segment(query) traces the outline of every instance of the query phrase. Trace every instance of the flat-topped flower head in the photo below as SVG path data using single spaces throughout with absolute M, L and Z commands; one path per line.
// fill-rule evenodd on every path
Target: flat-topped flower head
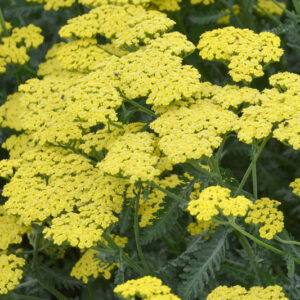
M 159 296 L 171 296 L 169 297 L 164 297 L 161 299 L 179 300 L 178 297 L 171 293 L 171 289 L 167 286 L 162 284 L 161 280 L 155 277 L 149 276 L 144 276 L 144 277 L 137 279 L 130 280 L 124 283 L 117 286 L 114 290 L 115 293 L 119 295 L 125 299 L 131 299 L 135 296 L 146 300 L 152 299 L 160 299 Z
M 146 44 L 152 39 L 160 36 L 171 29 L 175 23 L 165 15 L 157 11 L 149 10 L 151 11 L 146 10 L 141 6 L 126 5 L 122 6 L 110 5 L 103 5 L 92 10 L 88 13 L 78 17 L 68 20 L 68 24 L 62 27 L 59 32 L 60 36 L 64 38 L 89 38 L 96 37 L 97 33 L 107 38 L 111 39 L 112 43 L 121 48 L 136 48 L 141 44 Z
M 293 190 L 293 193 L 299 196 L 300 198 L 300 178 L 296 178 L 295 181 L 293 181 L 290 185 L 290 186 Z
M 71 7 L 75 2 L 76 4 L 76 0 L 25 0 L 28 2 L 36 2 L 42 4 L 44 4 L 44 9 L 47 10 L 58 10 L 62 8 Z
M 203 190 L 200 194 L 199 198 L 189 202 L 187 209 L 190 214 L 196 217 L 197 221 L 201 224 L 203 222 L 207 222 L 211 221 L 213 217 L 219 215 L 220 213 L 226 216 L 233 216 L 238 217 L 245 216 L 249 208 L 252 207 L 252 202 L 243 196 L 230 197 L 230 190 L 219 186 L 212 186 Z
M 251 207 L 245 220 L 246 223 L 258 224 L 262 224 L 259 230 L 259 233 L 261 237 L 269 240 L 273 238 L 277 233 L 281 232 L 284 228 L 284 217 L 282 212 L 277 209 L 280 204 L 280 202 L 265 197 L 260 199 L 256 200 L 253 206 Z
M 280 16 L 284 13 L 284 8 L 286 8 L 286 4 L 284 2 L 280 1 L 278 1 L 278 2 L 280 6 L 279 6 L 271 0 L 258 0 L 257 3 L 257 5 L 255 5 L 255 8 L 258 13 L 262 15 L 266 15 L 267 13 Z
M 0 254 L 0 295 L 2 294 L 6 294 L 11 290 L 12 290 L 19 284 L 21 279 L 22 279 L 23 273 L 22 267 L 25 265 L 26 260 L 17 256 L 13 254 L 5 255 L 7 254 Z
M 24 27 L 18 28 L 13 28 L 8 36 L 4 37 L 0 40 L 0 73 L 4 73 L 6 70 L 6 65 L 11 64 L 18 64 L 22 65 L 28 62 L 29 58 L 28 51 L 33 48 L 36 48 L 41 45 L 44 39 L 41 33 L 42 29 L 32 24 L 29 25 Z
M 248 29 L 241 29 L 229 26 L 224 28 L 217 29 L 203 33 L 198 44 L 199 54 L 204 60 L 220 61 L 226 64 L 229 69 L 229 74 L 235 82 L 243 81 L 250 82 L 256 77 L 260 77 L 264 75 L 263 69 L 266 64 L 279 61 L 281 56 L 283 55 L 283 51 L 280 47 L 280 38 L 274 34 L 268 32 L 264 32 L 257 34 Z
M 237 129 L 237 116 L 233 113 L 227 110 L 223 110 L 220 106 L 212 104 L 208 101 L 201 100 L 189 107 L 181 106 L 179 107 L 175 105 L 171 107 L 157 119 L 151 123 L 150 127 L 159 135 L 159 146 L 163 153 L 174 163 L 182 163 L 189 159 L 198 159 L 205 155 L 211 157 L 214 149 L 218 148 L 222 141 L 222 135 L 233 130 Z
M 264 287 L 251 287 L 248 291 L 243 287 L 237 285 L 230 287 L 224 286 L 220 286 L 215 289 L 207 296 L 206 300 L 230 300 L 234 299 L 241 300 L 248 300 L 252 299 L 261 300 L 276 300 L 274 299 L 283 300 L 288 300 L 282 291 L 282 287 L 277 285 Z
M 151 0 L 78 0 L 78 3 L 91 7 L 95 7 L 107 4 L 120 5 L 120 6 L 123 5 L 129 4 L 133 5 L 140 6 L 148 7 L 150 3 Z

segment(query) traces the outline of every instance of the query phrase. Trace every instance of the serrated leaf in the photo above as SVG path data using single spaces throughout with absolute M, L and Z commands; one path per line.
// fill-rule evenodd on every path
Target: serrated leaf
M 184 268 L 184 273 L 181 277 L 185 280 L 180 290 L 182 299 L 190 299 L 197 298 L 202 290 L 209 280 L 215 277 L 215 273 L 220 269 L 220 266 L 225 256 L 225 252 L 228 246 L 227 237 L 227 232 L 223 229 L 221 229 L 216 231 L 208 242 L 202 244 L 202 246 L 200 250 L 200 254 L 197 259 L 192 259 L 188 261 L 188 265 Z
M 173 224 L 175 224 L 182 210 L 178 208 L 180 203 L 177 201 L 172 200 L 172 201 L 168 200 L 170 201 L 165 202 L 165 207 L 156 214 L 158 218 L 153 221 L 153 225 L 147 227 L 144 232 L 142 236 L 141 243 L 144 245 L 151 243 L 151 242 L 160 238 L 171 228 Z

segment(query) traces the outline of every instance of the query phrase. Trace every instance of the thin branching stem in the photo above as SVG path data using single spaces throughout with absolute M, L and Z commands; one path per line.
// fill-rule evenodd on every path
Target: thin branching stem
M 140 197 L 142 186 L 141 182 L 140 184 L 139 182 L 138 192 L 135 198 L 135 205 L 134 224 L 134 230 L 136 245 L 138 254 L 142 264 L 145 270 L 148 274 L 151 274 L 152 272 L 145 259 L 142 249 L 140 241 L 139 228 L 139 214 L 138 216 L 139 206 Z
M 9 32 L 6 26 L 2 11 L 1 7 L 0 6 L 0 25 L 2 29 L 1 32 L 2 30 L 2 35 L 5 36 L 7 36 Z
M 262 151 L 270 138 L 270 136 L 269 136 L 265 138 L 262 143 L 253 157 L 253 158 L 241 181 L 237 189 L 234 194 L 234 198 L 235 197 L 240 194 L 240 193 L 244 186 L 249 176 L 252 171 L 253 167 L 256 163 Z

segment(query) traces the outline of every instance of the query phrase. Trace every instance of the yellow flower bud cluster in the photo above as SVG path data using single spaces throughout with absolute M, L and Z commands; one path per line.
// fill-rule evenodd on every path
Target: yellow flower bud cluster
M 170 300 L 180 300 L 180 298 L 175 295 L 171 293 L 171 289 L 167 286 L 162 284 L 161 280 L 155 277 L 149 276 L 145 276 L 138 279 L 129 280 L 123 284 L 118 285 L 114 290 L 114 292 L 124 298 L 129 300 L 134 298 L 135 296 L 140 298 L 144 300 L 153 300 L 157 299 L 157 300 L 161 299 Z
M 70 275 L 83 281 L 86 285 L 91 277 L 96 278 L 101 274 L 105 279 L 111 279 L 111 272 L 115 267 L 119 267 L 119 263 L 114 263 L 110 264 L 103 261 L 97 257 L 98 251 L 92 249 L 88 249 L 77 262 L 72 269 Z M 118 246 L 124 248 L 129 240 L 126 237 L 114 236 L 112 237 Z
M 12 27 L 11 23 L 5 21 L 5 26 L 8 31 L 9 31 L 13 28 Z M 1 25 L 0 27 L 0 37 L 2 35 L 3 31 L 3 29 Z
M 17 244 L 21 243 L 22 239 L 22 235 L 29 231 L 29 228 L 23 225 L 17 217 L 10 215 L 8 215 L 4 207 L 0 205 L 0 250 L 7 250 L 10 244 Z
M 122 6 L 110 5 L 102 5 L 81 16 L 68 20 L 68 24 L 62 27 L 59 32 L 60 36 L 64 38 L 73 38 L 74 36 L 80 38 L 89 38 L 94 37 L 98 34 L 102 35 L 112 40 L 112 43 L 121 48 L 128 48 L 137 47 L 142 43 L 146 44 L 153 38 L 159 37 L 163 33 L 169 31 L 175 23 L 165 15 L 157 11 L 148 11 L 140 6 L 126 5 Z
M 72 270 L 70 275 L 76 278 L 77 279 L 82 280 L 86 285 L 88 282 L 89 278 L 93 277 L 94 278 L 98 278 L 100 274 L 107 280 L 111 278 L 111 271 L 119 264 L 113 263 L 114 264 L 109 264 L 104 262 L 96 256 L 99 252 L 97 250 L 89 249 L 88 249 L 72 269 Z
M 25 0 L 28 2 L 36 2 L 41 4 L 45 4 L 44 9 L 47 10 L 58 10 L 61 8 L 70 7 L 77 1 L 75 0 Z
M 182 99 L 187 99 L 198 93 L 200 74 L 194 67 L 187 65 L 182 65 L 182 59 L 167 52 L 166 53 L 162 52 L 157 49 L 147 49 L 131 53 L 125 56 L 120 59 L 121 67 L 120 72 L 120 79 L 121 89 L 125 96 L 130 99 L 133 99 L 141 97 L 147 97 L 146 103 L 155 105 L 156 106 L 163 106 Z
M 101 46 L 97 44 L 97 39 L 89 39 L 81 39 L 73 41 L 68 43 L 64 43 L 57 51 L 55 56 L 61 66 L 65 69 L 69 71 L 75 71 L 85 73 L 95 70 L 106 60 L 112 56 L 108 52 L 101 48 Z
M 79 2 L 80 4 L 92 7 L 95 7 L 107 4 L 119 5 L 119 6 L 123 5 L 130 4 L 138 6 L 142 6 L 147 7 L 149 4 L 151 0 L 78 0 L 78 4 Z
M 228 25 L 230 23 L 231 15 L 231 10 L 229 9 L 224 9 L 226 10 L 221 10 L 220 14 L 226 14 L 226 15 L 217 20 L 217 24 L 223 25 L 221 24 Z M 240 14 L 240 6 L 236 4 L 232 6 L 232 10 L 235 16 Z
M 293 193 L 299 196 L 300 198 L 300 178 L 296 178 L 295 181 L 290 184 L 290 187 L 293 188 Z
M 274 137 L 283 143 L 287 143 L 293 147 L 293 149 L 298 150 L 300 149 L 300 88 L 299 86 L 300 82 L 300 76 L 297 74 L 287 72 L 283 72 L 274 75 L 270 77 L 270 84 L 278 89 L 281 93 L 284 98 L 284 109 L 281 109 L 281 113 L 283 116 L 283 120 L 274 131 Z M 276 110 L 279 110 L 278 105 Z
M 202 100 L 188 107 L 181 106 L 181 107 L 174 106 L 170 108 L 157 119 L 151 123 L 150 127 L 159 134 L 160 139 L 158 143 L 160 148 L 169 159 L 175 163 L 180 163 L 184 162 L 188 159 L 198 159 L 205 155 L 209 157 L 213 154 L 213 150 L 221 144 L 222 140 L 221 136 L 228 132 L 238 129 L 237 124 L 238 119 L 235 114 L 207 101 Z
M 6 294 L 11 290 L 12 290 L 19 284 L 23 274 L 23 270 L 21 269 L 25 264 L 25 259 L 17 257 L 16 255 L 12 254 L 8 255 L 4 254 L 0 254 L 0 294 Z
M 176 11 L 180 10 L 180 8 L 179 3 L 183 1 L 181 0 L 151 0 L 151 4 L 153 4 L 155 8 L 161 11 Z
M 280 202 L 275 200 L 271 200 L 268 198 L 262 198 L 255 201 L 254 205 L 251 207 L 245 220 L 246 223 L 259 224 L 264 224 L 259 228 L 259 233 L 261 237 L 269 240 L 273 238 L 277 233 L 281 232 L 284 228 L 284 217 L 282 212 L 277 209 L 277 206 L 280 205 Z
M 248 291 L 243 287 L 238 285 L 230 287 L 224 286 L 220 286 L 215 289 L 207 296 L 206 300 L 230 300 L 234 299 L 239 300 L 249 300 L 253 299 L 258 300 L 276 300 L 274 299 L 283 300 L 288 300 L 282 291 L 282 287 L 277 285 L 271 286 L 267 286 L 266 288 L 260 287 L 251 287 Z
M 129 133 L 119 137 L 117 141 L 109 146 L 108 152 L 105 158 L 97 166 L 102 170 L 111 175 L 117 175 L 119 174 L 125 177 L 129 177 L 131 182 L 152 180 L 161 173 L 159 170 L 154 167 L 158 164 L 159 157 L 154 154 L 156 141 L 155 135 L 147 132 L 140 132 L 133 134 Z
M 281 7 L 280 7 L 271 0 L 257 0 L 257 4 L 255 7 L 256 10 L 259 14 L 264 15 L 267 13 L 280 16 L 282 15 L 284 11 L 283 8 L 286 8 L 286 4 L 283 2 L 277 2 L 279 3 Z
M 42 43 L 44 38 L 41 34 L 41 29 L 33 24 L 28 25 L 28 26 L 20 28 L 13 28 L 9 36 L 0 38 L 0 73 L 4 73 L 6 69 L 6 65 L 11 64 L 20 64 L 22 65 L 29 61 L 29 57 L 27 53 L 31 48 L 36 48 Z
M 197 222 L 204 222 L 211 221 L 213 217 L 219 215 L 221 211 L 221 213 L 226 216 L 233 216 L 237 217 L 244 216 L 247 214 L 248 209 L 252 207 L 252 202 L 243 196 L 238 196 L 234 198 L 230 196 L 230 190 L 219 186 L 212 186 L 207 188 L 202 191 L 199 198 L 195 200 L 190 201 L 188 205 L 187 210 L 191 215 L 196 216 Z
M 268 32 L 264 32 L 257 34 L 248 29 L 241 29 L 229 26 L 227 27 L 206 32 L 201 35 L 198 47 L 200 51 L 199 54 L 203 59 L 212 61 L 215 60 L 225 63 L 229 69 L 229 74 L 234 81 L 238 82 L 242 81 L 251 82 L 253 78 L 264 76 L 263 67 L 267 64 L 279 61 L 281 56 L 283 55 L 283 51 L 280 47 L 280 39 L 274 34 Z

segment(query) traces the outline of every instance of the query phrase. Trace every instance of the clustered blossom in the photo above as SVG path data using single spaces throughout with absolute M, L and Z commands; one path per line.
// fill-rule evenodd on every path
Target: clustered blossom
M 215 60 L 225 63 L 229 69 L 229 74 L 235 82 L 243 81 L 250 82 L 256 77 L 260 77 L 264 75 L 263 68 L 266 64 L 279 61 L 281 56 L 283 55 L 283 51 L 280 47 L 280 40 L 278 36 L 269 32 L 262 32 L 258 34 L 254 33 L 252 30 L 235 28 L 230 26 L 223 28 L 217 29 L 203 33 L 197 46 L 200 51 L 199 54 L 203 59 L 212 61 Z
M 203 190 L 200 194 L 199 198 L 195 200 L 191 200 L 188 205 L 187 210 L 191 215 L 196 216 L 197 222 L 206 222 L 211 221 L 213 217 L 218 216 L 220 212 L 225 216 L 231 216 L 238 217 L 245 216 L 249 209 L 253 205 L 251 201 L 243 196 L 230 197 L 230 190 L 219 186 L 212 186 Z
M 0 254 L 0 295 L 2 294 L 6 294 L 11 290 L 12 290 L 19 284 L 23 274 L 23 272 L 22 268 L 25 264 L 25 259 L 15 256 L 17 255 L 11 254 L 7 255 L 5 254 Z
M 294 179 L 296 180 L 290 184 L 290 187 L 294 188 L 293 189 L 293 193 L 299 196 L 300 196 L 300 178 L 296 178 L 298 179 Z
M 223 135 L 238 128 L 238 119 L 235 114 L 207 101 L 199 100 L 199 102 L 194 104 L 189 107 L 181 106 L 179 107 L 175 105 L 171 107 L 149 126 L 159 135 L 160 139 L 158 143 L 160 148 L 169 159 L 175 163 L 180 163 L 184 162 L 188 159 L 199 159 L 204 155 L 211 157 L 214 149 L 218 148 L 221 144 Z
M 276 208 L 280 205 L 280 202 L 275 200 L 271 200 L 267 197 L 256 200 L 253 206 L 251 207 L 245 220 L 246 223 L 259 224 L 263 224 L 259 229 L 259 233 L 261 237 L 269 240 L 273 238 L 277 233 L 281 232 L 284 228 L 284 221 L 283 223 L 284 218 L 283 213 Z
M 136 296 L 142 299 L 147 300 L 163 299 L 168 300 L 179 300 L 180 298 L 175 295 L 171 293 L 171 289 L 167 286 L 162 284 L 161 280 L 155 277 L 150 276 L 147 276 L 137 279 L 130 280 L 124 283 L 117 286 L 114 290 L 114 292 L 124 298 L 129 300 Z
M 6 211 L 3 206 L 0 206 L 0 250 L 7 250 L 10 244 L 19 244 L 22 242 L 22 238 L 23 234 L 24 234 L 30 230 L 31 229 L 23 225 L 20 221 L 20 219 L 12 215 L 8 215 Z
M 255 8 L 259 14 L 264 15 L 267 13 L 280 16 L 283 14 L 284 10 L 283 10 L 286 6 L 287 5 L 283 2 L 278 1 L 279 5 L 275 4 L 272 0 L 257 0 L 257 4 L 255 7 Z
M 176 23 L 163 14 L 157 11 L 148 11 L 140 6 L 126 5 L 122 6 L 110 5 L 103 5 L 92 10 L 88 13 L 78 17 L 68 20 L 68 24 L 64 26 L 60 29 L 59 33 L 62 38 L 90 38 L 94 37 L 98 34 L 100 34 L 111 40 L 117 47 L 126 48 L 138 47 L 141 42 L 147 44 L 151 39 L 159 36 L 163 33 L 170 30 L 173 26 Z
M 94 278 L 98 278 L 100 273 L 105 279 L 111 279 L 111 272 L 114 268 L 119 267 L 119 264 L 117 263 L 110 264 L 101 260 L 101 259 L 97 257 L 98 251 L 92 249 L 88 249 L 77 262 L 73 267 L 70 275 L 78 279 L 83 281 L 84 283 L 88 283 L 89 279 L 93 277 Z M 117 245 L 124 248 L 128 240 L 127 238 L 123 238 L 115 235 L 114 239 Z
M 220 286 L 215 289 L 207 296 L 206 300 L 230 300 L 234 299 L 241 300 L 255 299 L 260 300 L 276 300 L 274 299 L 283 300 L 288 300 L 282 291 L 282 287 L 277 285 L 271 286 L 267 286 L 266 288 L 260 287 L 251 287 L 248 291 L 243 287 L 237 285 L 230 287 L 224 286 Z
M 32 24 L 24 27 L 11 29 L 11 26 L 7 26 L 9 30 L 12 30 L 8 36 L 0 38 L 0 73 L 5 73 L 7 64 L 18 64 L 23 65 L 29 61 L 29 57 L 27 53 L 30 49 L 35 48 L 42 44 L 44 39 L 41 33 L 42 30 L 38 27 Z M 1 37 L 1 31 L 0 34 Z

